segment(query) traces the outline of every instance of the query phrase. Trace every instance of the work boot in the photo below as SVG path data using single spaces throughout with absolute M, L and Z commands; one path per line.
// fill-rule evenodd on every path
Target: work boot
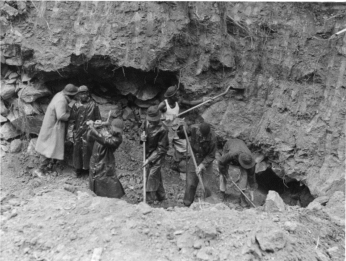
M 226 201 L 226 195 L 225 191 L 220 191 L 220 195 L 222 195 L 220 197 L 223 203 L 224 202 Z
M 81 169 L 76 169 L 76 176 L 77 178 L 81 178 L 83 174 L 83 170 Z
M 240 198 L 240 206 L 243 208 L 247 208 L 249 206 L 247 201 L 243 195 L 241 195 Z

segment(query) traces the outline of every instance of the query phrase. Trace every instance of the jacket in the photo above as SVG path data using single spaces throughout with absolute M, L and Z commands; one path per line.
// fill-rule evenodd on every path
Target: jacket
M 221 158 L 219 160 L 219 170 L 220 174 L 225 175 L 227 175 L 228 167 L 229 163 L 230 164 L 234 166 L 241 166 L 238 159 L 239 154 L 243 152 L 247 154 L 252 155 L 251 152 L 243 141 L 239 139 L 231 139 L 226 142 L 226 143 L 223 148 L 223 154 Z
M 92 152 L 92 156 L 90 160 L 89 185 L 90 189 L 100 196 L 115 198 L 121 198 L 125 193 L 123 188 L 120 182 L 117 177 L 116 172 L 115 159 L 114 154 L 115 150 L 119 147 L 122 142 L 122 135 L 119 133 L 111 133 L 107 128 L 103 128 L 99 131 L 89 130 L 87 134 L 88 142 L 94 143 Z
M 77 102 L 74 104 L 71 110 L 71 115 L 69 121 L 69 130 L 72 129 L 73 135 L 74 146 L 73 153 L 73 164 L 76 169 L 89 169 L 89 165 L 91 154 L 93 148 L 93 144 L 91 142 L 87 142 L 87 135 L 88 127 L 86 124 L 87 121 L 92 120 L 92 121 L 101 120 L 100 112 L 98 107 L 94 101 L 90 101 L 84 104 Z
M 64 146 L 66 130 L 66 122 L 70 115 L 68 107 L 68 97 L 64 95 L 62 91 L 56 94 L 51 101 L 47 108 L 35 148 L 37 152 L 48 158 L 63 160 L 64 158 Z

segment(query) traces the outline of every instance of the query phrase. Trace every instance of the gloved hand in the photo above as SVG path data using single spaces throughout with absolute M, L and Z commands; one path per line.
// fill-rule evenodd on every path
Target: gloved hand
M 141 141 L 146 142 L 147 135 L 146 135 L 144 131 L 141 135 Z
M 197 170 L 197 174 L 203 173 L 201 172 L 206 169 L 203 163 L 201 163 L 197 168 L 196 172 Z
M 203 97 L 202 101 L 203 99 L 203 103 L 204 102 L 211 99 L 212 97 L 205 96 L 207 97 Z

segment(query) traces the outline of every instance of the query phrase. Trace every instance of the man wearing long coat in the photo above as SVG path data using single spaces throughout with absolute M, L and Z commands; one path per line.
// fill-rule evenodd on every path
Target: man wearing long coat
M 92 156 L 90 160 L 89 181 L 89 187 L 96 195 L 104 197 L 115 198 L 121 198 L 125 193 L 121 183 L 117 177 L 116 170 L 114 152 L 119 147 L 122 142 L 122 137 L 123 121 L 119 119 L 114 119 L 109 126 L 98 129 L 92 124 L 90 125 L 90 129 L 87 133 L 88 142 L 92 142 L 93 146 Z
M 56 94 L 51 101 L 47 108 L 43 122 L 37 141 L 35 148 L 37 152 L 41 154 L 43 159 L 39 167 L 39 169 L 35 171 L 38 176 L 45 174 L 49 165 L 53 163 L 52 161 L 57 160 L 64 160 L 64 147 L 66 131 L 66 122 L 68 121 L 70 114 L 68 105 L 73 97 L 78 93 L 78 88 L 71 84 L 67 84 L 64 89 Z
M 93 144 L 87 141 L 87 132 L 89 129 L 86 122 L 90 121 L 94 121 L 101 120 L 101 117 L 99 109 L 95 102 L 90 98 L 88 87 L 83 85 L 79 87 L 78 95 L 80 99 L 73 106 L 71 110 L 71 114 L 69 122 L 71 130 L 72 128 L 74 146 L 73 147 L 73 164 L 76 170 L 77 178 L 84 174 L 89 174 L 89 166 L 91 154 L 93 148 Z

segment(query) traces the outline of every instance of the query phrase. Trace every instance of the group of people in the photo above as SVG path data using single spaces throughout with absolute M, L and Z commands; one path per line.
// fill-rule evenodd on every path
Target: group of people
M 77 177 L 89 175 L 89 188 L 100 196 L 121 198 L 125 193 L 121 183 L 117 178 L 114 153 L 122 142 L 123 120 L 117 116 L 108 117 L 107 121 L 102 121 L 99 109 L 96 103 L 91 99 L 88 87 L 84 86 L 77 87 L 69 83 L 62 91 L 56 94 L 47 108 L 36 146 L 36 151 L 42 155 L 42 160 L 39 168 L 35 171 L 38 176 L 44 175 L 57 161 L 64 159 L 64 145 L 66 139 L 73 144 L 73 162 Z M 201 103 L 208 98 L 192 101 L 183 100 L 178 86 L 170 86 L 164 94 L 164 99 L 159 105 L 149 107 L 145 119 L 142 124 L 141 143 L 145 143 L 145 159 L 143 163 L 147 175 L 145 184 L 147 203 L 166 200 L 161 169 L 167 154 L 171 150 L 174 162 L 172 169 L 179 170 L 182 166 L 181 162 L 185 162 L 186 180 L 185 192 L 183 201 L 185 206 L 189 206 L 193 203 L 199 182 L 203 181 L 205 197 L 209 197 L 212 193 L 208 181 L 213 174 L 213 165 L 217 148 L 216 136 L 210 124 L 204 122 L 187 126 L 184 120 L 179 118 L 181 104 L 193 106 Z M 223 154 L 218 163 L 220 178 L 220 190 L 223 201 L 225 197 L 226 183 L 229 178 L 228 169 L 229 165 L 237 166 L 240 170 L 240 178 L 239 187 L 244 193 L 247 189 L 249 183 L 251 187 L 256 187 L 256 181 L 254 173 L 255 162 L 250 151 L 243 141 L 238 139 L 230 139 L 223 148 Z M 241 205 L 246 206 L 247 202 L 242 192 L 240 199 Z M 77 95 L 77 100 L 71 107 L 71 100 Z

